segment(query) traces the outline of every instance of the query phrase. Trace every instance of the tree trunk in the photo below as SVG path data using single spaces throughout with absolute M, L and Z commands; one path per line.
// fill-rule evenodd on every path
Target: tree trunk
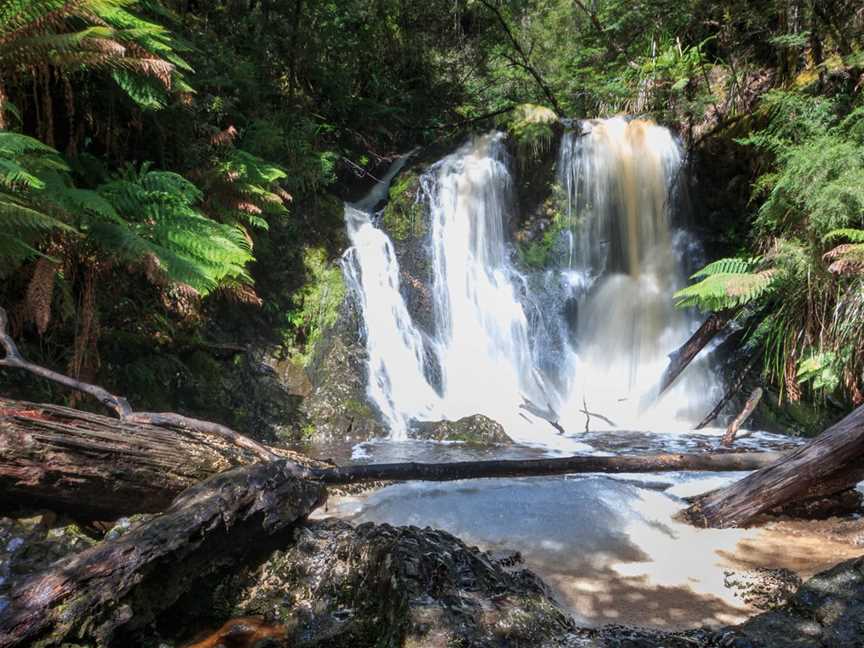
M 58 645 L 66 641 L 99 645 L 132 645 L 127 635 L 147 625 L 182 595 L 217 572 L 243 562 L 251 551 L 271 548 L 288 539 L 294 525 L 326 500 L 326 490 L 320 485 L 294 478 L 287 462 L 280 460 L 227 471 L 185 491 L 165 513 L 141 524 L 116 540 L 105 542 L 54 563 L 48 570 L 29 578 L 13 589 L 0 623 L 0 648 L 31 646 L 37 639 L 42 646 Z
M 64 407 L 28 403 L 0 398 L 0 503 L 60 509 L 87 519 L 111 519 L 135 513 L 162 511 L 183 490 L 221 471 L 258 460 L 257 454 L 199 430 L 173 429 L 116 419 Z
M 705 346 L 730 322 L 734 315 L 734 311 L 724 311 L 719 313 L 715 313 L 708 317 L 695 333 L 680 347 L 669 356 L 669 363 L 661 378 L 658 396 L 663 394 Z
M 727 447 L 731 447 L 735 440 L 738 432 L 741 427 L 752 414 L 760 402 L 763 395 L 763 391 L 761 387 L 756 387 L 747 400 L 742 410 L 739 414 L 730 424 L 727 428 L 722 439 L 722 444 Z
M 372 481 L 395 480 L 448 481 L 466 479 L 520 477 L 569 474 L 574 473 L 639 473 L 677 471 L 740 471 L 755 470 L 772 464 L 782 457 L 779 453 L 726 453 L 679 454 L 664 454 L 640 456 L 579 456 L 549 459 L 476 461 L 435 464 L 431 463 L 405 463 L 358 465 L 314 470 L 316 477 L 326 484 L 347 484 Z
M 58 406 L 33 404 L 0 398 L 0 505 L 57 508 L 83 518 L 108 520 L 136 513 L 149 513 L 161 511 L 184 489 L 223 470 L 259 460 L 254 453 L 196 430 L 172 430 L 107 417 Z M 761 469 L 781 456 L 773 453 L 666 454 L 650 456 L 576 457 L 551 459 L 483 461 L 442 464 L 410 463 L 328 467 L 282 449 L 269 449 L 293 460 L 293 470 L 331 485 L 386 480 L 425 480 L 434 481 L 594 472 L 656 472 L 686 470 L 733 471 Z
M 864 478 L 864 405 L 810 442 L 785 456 L 775 464 L 759 470 L 732 485 L 699 498 L 684 514 L 695 525 L 722 528 L 745 525 L 759 514 L 790 502 L 828 496 L 851 489 Z

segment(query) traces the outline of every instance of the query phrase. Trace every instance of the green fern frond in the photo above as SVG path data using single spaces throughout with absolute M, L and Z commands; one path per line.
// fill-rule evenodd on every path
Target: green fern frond
M 823 241 L 827 243 L 828 242 L 835 241 L 839 239 L 845 239 L 854 243 L 864 243 L 864 229 L 844 228 L 842 229 L 832 230 L 823 237 Z
M 130 262 L 141 262 L 149 258 L 156 258 L 167 280 L 190 285 L 204 296 L 228 280 L 251 284 L 252 280 L 245 266 L 253 260 L 250 240 L 245 232 L 237 226 L 217 222 L 207 217 L 197 206 L 203 198 L 201 190 L 187 179 L 175 173 L 153 170 L 147 163 L 137 169 L 130 167 L 118 178 L 98 187 L 99 194 L 119 211 L 120 222 L 98 223 L 91 229 L 91 238 L 104 249 Z
M 777 276 L 777 270 L 769 269 L 754 273 L 719 273 L 709 274 L 701 281 L 676 292 L 674 296 L 678 308 L 697 307 L 704 311 L 718 311 L 738 307 L 756 301 L 773 290 Z
M 761 261 L 760 257 L 743 258 L 738 257 L 720 259 L 709 264 L 692 275 L 690 279 L 696 279 L 718 274 L 744 274 L 752 272 L 758 265 Z

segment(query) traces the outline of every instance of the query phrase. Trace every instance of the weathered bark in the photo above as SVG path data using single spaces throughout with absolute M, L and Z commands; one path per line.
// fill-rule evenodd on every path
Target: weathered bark
M 761 513 L 793 501 L 827 496 L 853 488 L 864 476 L 864 405 L 813 440 L 785 456 L 775 464 L 759 470 L 726 488 L 718 490 L 698 499 L 684 514 L 695 525 L 723 528 L 744 525 Z
M 738 416 L 733 420 L 727 428 L 722 439 L 722 444 L 727 447 L 731 447 L 735 440 L 740 428 L 752 414 L 760 402 L 763 395 L 763 391 L 761 387 L 757 387 L 752 392 Z
M 734 311 L 725 311 L 712 314 L 686 342 L 669 356 L 669 363 L 661 378 L 658 396 L 663 394 L 705 346 L 730 322 L 734 315 Z
M 579 456 L 549 459 L 476 461 L 435 464 L 429 463 L 405 463 L 358 465 L 315 470 L 316 477 L 326 484 L 347 484 L 370 481 L 398 480 L 445 481 L 469 479 L 536 476 L 578 473 L 640 473 L 691 470 L 696 471 L 747 471 L 771 465 L 782 456 L 777 453 L 703 453 L 699 454 L 664 454 L 641 456 Z
M 8 332 L 8 318 L 5 310 L 0 306 L 0 346 L 5 350 L 5 357 L 0 358 L 0 367 L 20 369 L 77 391 L 90 395 L 122 420 L 137 423 L 199 431 L 228 441 L 254 453 L 264 460 L 272 460 L 278 457 L 267 447 L 221 424 L 196 419 L 173 413 L 134 412 L 127 399 L 113 394 L 98 385 L 89 384 L 27 361 L 20 352 Z
M 37 639 L 42 646 L 58 645 L 64 642 L 129 645 L 128 634 L 142 628 L 189 590 L 217 572 L 242 562 L 251 550 L 287 540 L 294 525 L 326 500 L 326 490 L 320 485 L 294 478 L 287 462 L 279 460 L 227 471 L 183 492 L 165 513 L 145 522 L 114 541 L 107 541 L 57 562 L 47 570 L 28 579 L 13 589 L 0 623 L 0 648 L 32 645 Z
M 221 471 L 259 460 L 257 455 L 232 443 L 197 430 L 185 429 L 167 429 L 133 421 L 121 420 L 59 406 L 35 404 L 0 398 L 0 503 L 7 505 L 59 508 L 83 518 L 96 519 L 111 519 L 135 513 L 162 511 L 183 490 Z

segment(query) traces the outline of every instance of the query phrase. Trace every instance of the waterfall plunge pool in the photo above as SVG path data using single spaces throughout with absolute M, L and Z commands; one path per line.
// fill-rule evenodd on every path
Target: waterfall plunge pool
M 339 517 L 355 523 L 371 522 L 444 529 L 471 545 L 498 554 L 520 553 L 523 566 L 542 576 L 555 597 L 582 627 L 618 623 L 671 630 L 738 623 L 759 610 L 743 601 L 739 592 L 725 585 L 728 573 L 756 568 L 789 569 L 806 577 L 861 552 L 849 543 L 819 537 L 819 523 L 800 523 L 796 540 L 790 542 L 782 524 L 758 529 L 698 529 L 672 519 L 687 504 L 681 499 L 739 480 L 745 473 L 676 473 L 600 475 L 586 474 L 551 477 L 398 483 L 357 495 L 336 495 L 313 517 Z M 533 446 L 474 447 L 460 443 L 385 440 L 354 445 L 346 444 L 314 447 L 311 453 L 343 463 L 434 462 L 549 457 L 550 453 Z M 696 435 L 633 433 L 590 433 L 579 438 L 597 454 L 651 454 L 657 452 L 719 448 L 720 429 Z M 796 443 L 785 437 L 759 433 L 746 439 L 750 449 L 783 450 Z

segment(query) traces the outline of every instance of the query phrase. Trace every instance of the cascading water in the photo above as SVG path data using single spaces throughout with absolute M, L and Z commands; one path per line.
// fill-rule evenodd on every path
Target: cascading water
M 387 181 L 361 203 L 346 208 L 346 224 L 353 246 L 344 257 L 345 274 L 362 310 L 368 354 L 368 394 L 397 439 L 409 437 L 412 420 L 455 419 L 478 412 L 498 421 L 517 444 L 491 448 L 462 444 L 367 442 L 352 448 L 354 460 L 442 462 L 498 458 L 534 458 L 553 449 L 605 454 L 705 451 L 719 446 L 718 430 L 695 433 L 688 429 L 715 401 L 717 388 L 708 367 L 694 362 L 661 400 L 653 396 L 668 354 L 686 339 L 696 322 L 671 303 L 698 246 L 685 231 L 674 228 L 677 177 L 681 168 L 681 152 L 670 132 L 646 121 L 612 119 L 586 123 L 562 138 L 557 168 L 562 200 L 556 223 L 557 241 L 550 266 L 541 271 L 520 272 L 509 236 L 515 219 L 514 187 L 502 134 L 477 137 L 430 168 L 421 178 L 418 200 L 424 204 L 429 227 L 427 246 L 431 311 L 414 321 L 400 291 L 400 271 L 393 243 L 377 225 L 372 209 L 382 199 Z M 540 573 L 581 624 L 629 622 L 673 628 L 739 622 L 748 612 L 725 585 L 726 558 L 740 552 L 746 530 L 699 530 L 675 520 L 685 497 L 728 483 L 741 475 L 666 473 L 659 475 L 572 475 L 550 478 L 477 480 L 468 482 L 395 484 L 363 497 L 338 500 L 327 512 L 356 521 L 439 527 L 488 549 L 518 550 L 529 568 Z M 759 432 L 737 442 L 743 448 L 785 450 L 790 440 Z M 585 410 L 607 416 L 619 429 L 592 415 L 587 434 Z M 677 420 L 686 433 L 669 434 Z M 556 420 L 565 431 L 562 435 L 549 423 Z
M 569 432 L 583 429 L 586 407 L 629 429 L 668 428 L 674 419 L 700 415 L 711 397 L 711 373 L 696 366 L 648 415 L 644 404 L 665 364 L 665 356 L 688 336 L 693 321 L 673 307 L 671 295 L 682 282 L 681 263 L 670 223 L 676 178 L 682 161 L 679 148 L 668 131 L 647 121 L 616 119 L 590 122 L 587 133 L 569 133 L 562 140 L 558 166 L 568 224 L 561 234 L 567 250 L 537 289 L 535 278 L 516 270 L 508 238 L 514 199 L 503 134 L 479 136 L 435 165 L 421 179 L 422 195 L 431 225 L 432 330 L 424 331 L 414 324 L 400 291 L 400 273 L 392 242 L 374 223 L 371 207 L 380 199 L 381 187 L 361 204 L 346 207 L 346 223 L 353 246 L 345 255 L 345 273 L 363 311 L 368 354 L 368 396 L 381 412 L 394 437 L 404 438 L 412 420 L 455 419 L 480 412 L 500 422 L 516 441 L 561 446 L 562 437 L 544 418 L 558 419 Z M 389 181 L 402 164 L 391 169 Z
M 668 130 L 650 122 L 617 118 L 587 123 L 587 133 L 569 133 L 564 137 L 559 158 L 559 179 L 567 194 L 567 213 L 572 234 L 566 273 L 577 277 L 572 297 L 579 304 L 575 335 L 576 354 L 566 372 L 572 379 L 568 403 L 562 410 L 562 419 L 576 425 L 581 404 L 616 419 L 616 423 L 632 428 L 668 430 L 676 421 L 687 423 L 699 417 L 718 390 L 716 382 L 703 361 L 693 365 L 664 399 L 647 407 L 670 352 L 685 340 L 694 326 L 693 315 L 674 308 L 671 295 L 684 284 L 682 268 L 690 247 L 687 232 L 671 230 L 681 166 L 681 150 Z

